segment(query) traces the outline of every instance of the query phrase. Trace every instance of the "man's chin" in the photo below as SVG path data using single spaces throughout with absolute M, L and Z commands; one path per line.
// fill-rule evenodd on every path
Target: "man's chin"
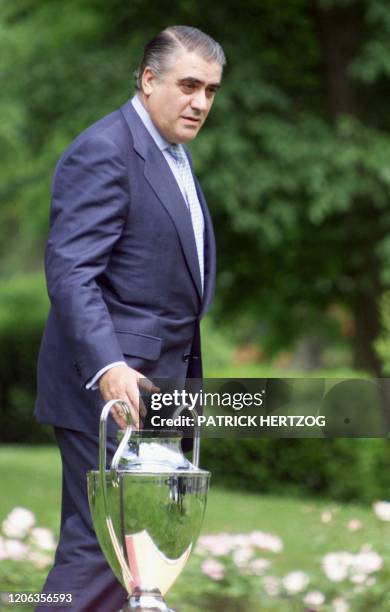
M 198 134 L 200 128 L 197 125 L 196 129 L 193 128 L 181 130 L 179 134 L 177 134 L 177 138 L 176 142 L 181 144 L 185 144 L 195 139 Z

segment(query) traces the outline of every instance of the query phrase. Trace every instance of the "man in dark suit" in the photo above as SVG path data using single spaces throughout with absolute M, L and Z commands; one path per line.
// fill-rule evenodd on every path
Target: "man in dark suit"
M 41 345 L 38 366 L 37 420 L 54 426 L 63 464 L 61 532 L 54 565 L 44 586 L 44 592 L 72 592 L 72 610 L 109 612 L 119 609 L 127 596 L 102 557 L 91 523 L 86 492 L 86 472 L 98 465 L 98 424 L 103 403 L 114 398 L 122 398 L 130 405 L 134 424 L 138 427 L 145 411 L 139 400 L 139 386 L 151 390 L 153 378 L 198 378 L 202 375 L 199 322 L 212 300 L 215 276 L 215 246 L 211 220 L 201 189 L 192 171 L 191 159 L 185 144 L 195 138 L 207 117 L 220 84 L 225 57 L 219 44 L 195 28 L 178 26 L 165 29 L 147 44 L 136 78 L 137 94 L 119 109 L 91 126 L 75 139 L 59 160 L 54 175 L 49 237 L 45 257 L 47 282 L 51 308 Z M 109 428 L 109 446 L 113 453 L 116 429 L 126 425 L 120 407 L 114 407 Z

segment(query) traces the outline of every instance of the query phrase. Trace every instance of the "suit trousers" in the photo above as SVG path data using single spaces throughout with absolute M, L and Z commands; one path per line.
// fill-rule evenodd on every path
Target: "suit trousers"
M 102 553 L 93 528 L 87 494 L 87 470 L 98 469 L 99 436 L 58 427 L 54 429 L 62 460 L 62 497 L 60 538 L 56 552 L 54 565 L 49 573 L 43 588 L 42 593 L 72 593 L 72 606 L 55 607 L 56 611 L 79 612 L 115 612 L 121 609 L 127 597 L 127 593 L 114 576 Z M 107 459 L 111 459 L 117 447 L 116 438 L 107 438 Z M 47 607 L 37 606 L 37 612 L 47 612 Z

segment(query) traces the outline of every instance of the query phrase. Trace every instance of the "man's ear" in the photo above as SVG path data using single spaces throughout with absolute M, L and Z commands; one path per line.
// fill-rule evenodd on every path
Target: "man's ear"
M 156 81 L 156 76 L 152 69 L 150 67 L 146 67 L 143 72 L 141 80 L 143 93 L 147 96 L 151 94 L 153 90 L 154 85 Z

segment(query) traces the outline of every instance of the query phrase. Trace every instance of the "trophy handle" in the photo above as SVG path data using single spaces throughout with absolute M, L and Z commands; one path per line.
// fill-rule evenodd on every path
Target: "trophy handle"
M 103 501 L 106 523 L 109 534 L 122 571 L 125 584 L 129 585 L 134 582 L 133 577 L 127 564 L 123 554 L 122 548 L 116 534 L 109 508 L 106 478 L 107 435 L 107 419 L 112 407 L 116 404 L 120 404 L 125 412 L 128 423 L 124 436 L 116 452 L 112 461 L 110 472 L 113 484 L 113 486 L 118 486 L 119 480 L 116 470 L 123 449 L 130 438 L 132 432 L 131 417 L 131 412 L 127 403 L 119 399 L 115 399 L 106 403 L 102 411 L 100 419 L 99 440 L 99 468 L 100 484 L 103 495 Z
M 198 420 L 199 415 L 197 411 L 194 406 L 191 410 L 195 417 L 194 422 L 194 441 L 192 458 L 192 462 L 195 467 L 199 469 L 200 449 L 200 426 Z M 173 419 L 180 415 L 185 409 L 189 408 L 188 404 L 183 404 L 177 408 L 174 412 L 172 416 Z

